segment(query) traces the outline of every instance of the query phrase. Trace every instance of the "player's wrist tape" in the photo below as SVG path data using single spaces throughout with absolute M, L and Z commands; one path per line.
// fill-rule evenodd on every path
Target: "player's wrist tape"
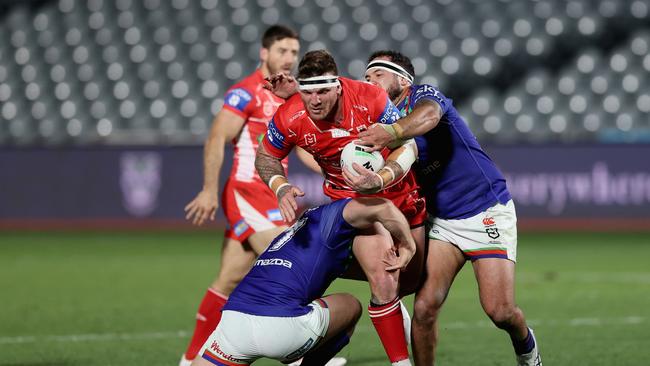
M 394 171 L 391 167 L 387 166 L 385 166 L 381 169 L 380 169 L 378 173 L 382 179 L 382 187 L 387 185 L 394 181 L 396 176 Z M 390 172 L 390 178 L 388 178 L 384 183 L 383 179 L 384 175 L 382 175 L 382 171 L 388 171 L 389 174 Z
M 280 184 L 274 192 L 277 197 L 278 193 L 282 188 L 286 186 L 290 186 L 290 183 L 286 182 L 281 184 Z
M 403 134 L 403 129 L 398 123 L 395 123 L 391 124 L 378 124 L 395 139 L 397 140 L 402 138 Z
M 281 186 L 284 185 L 288 184 L 288 181 L 286 177 L 282 175 L 275 175 L 270 178 L 268 185 L 271 190 L 277 194 L 278 191 Z
M 409 140 L 403 147 L 404 150 L 396 157 L 394 161 L 399 165 L 403 172 L 407 172 L 415 161 L 417 157 L 416 156 L 414 149 L 410 144 L 414 144 L 414 140 Z
M 382 176 L 379 174 L 377 173 L 373 173 L 377 176 L 378 176 L 380 183 L 380 187 L 378 189 L 374 190 L 373 189 L 373 193 L 375 193 L 383 190 L 384 186 L 384 182 Z

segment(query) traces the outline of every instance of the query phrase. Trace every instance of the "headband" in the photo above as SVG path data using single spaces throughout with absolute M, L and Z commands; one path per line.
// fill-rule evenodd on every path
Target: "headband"
M 340 85 L 338 78 L 338 76 L 328 75 L 321 75 L 323 76 L 318 76 L 307 78 L 302 79 L 298 79 L 299 89 L 300 91 L 334 87 Z
M 401 66 L 393 62 L 385 60 L 375 60 L 370 62 L 367 66 L 366 71 L 367 72 L 373 69 L 381 69 L 390 72 L 406 79 L 412 84 L 415 78 L 407 71 Z

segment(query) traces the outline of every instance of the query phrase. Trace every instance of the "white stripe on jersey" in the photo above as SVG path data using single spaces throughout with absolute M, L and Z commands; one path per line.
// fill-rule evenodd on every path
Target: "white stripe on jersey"
M 241 214 L 245 221 L 254 231 L 259 232 L 268 230 L 276 228 L 276 225 L 261 213 L 257 210 L 249 203 L 235 190 L 234 192 L 235 196 L 235 200 Z
M 236 144 L 237 149 L 236 160 L 237 167 L 235 175 L 235 179 L 239 181 L 249 182 L 252 181 L 256 173 L 254 164 L 256 152 L 255 149 L 248 126 L 248 124 L 245 124 L 241 132 L 238 140 Z

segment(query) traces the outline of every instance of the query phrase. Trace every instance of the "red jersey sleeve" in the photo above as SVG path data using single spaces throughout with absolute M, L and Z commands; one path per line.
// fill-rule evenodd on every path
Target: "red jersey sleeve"
M 280 159 L 282 159 L 286 157 L 292 149 L 295 144 L 288 132 L 288 129 L 286 125 L 286 118 L 284 118 L 284 113 L 286 110 L 281 106 L 276 112 L 272 119 L 269 122 L 267 131 L 262 141 L 262 143 L 265 149 L 270 155 Z
M 370 105 L 371 107 L 370 112 L 371 120 L 376 123 L 392 124 L 397 121 L 400 117 L 399 111 L 392 102 L 386 92 L 382 89 L 371 84 L 373 90 L 369 90 L 368 96 L 372 96 Z

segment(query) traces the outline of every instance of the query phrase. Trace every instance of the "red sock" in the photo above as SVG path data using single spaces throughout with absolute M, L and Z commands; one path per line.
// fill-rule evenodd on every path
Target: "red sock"
M 391 363 L 407 359 L 409 358 L 408 348 L 405 337 L 401 308 L 400 307 L 399 298 L 398 298 L 387 304 L 378 306 L 368 305 L 368 311 L 369 315 L 379 337 Z
M 185 358 L 192 361 L 196 356 L 205 342 L 217 326 L 221 318 L 221 311 L 227 300 L 227 296 L 221 294 L 209 287 L 200 305 L 196 318 L 197 319 L 195 329 L 190 343 L 185 353 Z

